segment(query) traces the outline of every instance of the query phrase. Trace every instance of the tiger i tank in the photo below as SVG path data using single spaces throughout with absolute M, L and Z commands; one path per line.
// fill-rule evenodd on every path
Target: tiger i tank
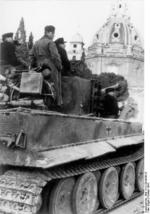
M 31 99 L 21 98 L 8 101 L 0 110 L 0 214 L 97 214 L 108 213 L 113 209 L 143 194 L 144 184 L 143 170 L 144 168 L 144 139 L 141 124 L 136 122 L 132 123 L 118 118 L 103 118 L 92 115 L 92 111 L 91 105 L 95 88 L 92 82 L 78 77 L 63 77 L 62 81 L 63 105 L 62 109 L 57 111 L 48 109 L 42 107 L 38 108 L 33 105 L 27 107 L 27 103 L 32 100 L 30 104 L 34 103 L 33 97 L 28 97 Z M 24 74 L 21 86 L 20 94 L 29 93 L 29 85 L 27 79 L 31 81 L 34 86 L 30 88 L 30 93 L 35 95 L 34 91 L 41 93 L 36 87 L 42 84 L 37 85 L 37 81 L 33 81 L 34 77 L 27 78 L 28 74 Z

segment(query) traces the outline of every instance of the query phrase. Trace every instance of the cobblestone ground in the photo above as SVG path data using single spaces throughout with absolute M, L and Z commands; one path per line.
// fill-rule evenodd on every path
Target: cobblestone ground
M 144 206 L 144 196 L 142 196 L 138 197 L 139 198 L 133 200 L 125 205 L 110 212 L 108 213 L 111 214 L 144 214 L 143 208 Z

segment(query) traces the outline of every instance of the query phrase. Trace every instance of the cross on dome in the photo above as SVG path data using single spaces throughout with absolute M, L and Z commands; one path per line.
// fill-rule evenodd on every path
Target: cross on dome
M 126 0 L 115 0 L 115 2 L 112 7 L 112 15 L 118 16 L 127 15 L 128 15 L 128 8 L 127 7 Z

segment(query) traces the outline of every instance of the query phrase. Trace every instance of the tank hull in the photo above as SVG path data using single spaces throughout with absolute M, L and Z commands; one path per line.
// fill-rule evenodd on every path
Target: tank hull
M 22 109 L 1 111 L 0 116 L 0 165 L 11 165 L 20 166 L 39 167 L 48 168 L 60 164 L 82 159 L 88 159 L 100 156 L 111 152 L 115 152 L 118 148 L 130 145 L 143 143 L 144 141 L 140 123 L 133 123 L 111 119 L 101 119 L 85 116 L 80 116 L 60 114 L 60 113 Z

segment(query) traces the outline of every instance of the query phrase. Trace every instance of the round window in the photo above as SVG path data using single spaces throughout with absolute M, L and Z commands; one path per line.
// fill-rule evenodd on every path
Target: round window
M 119 37 L 119 34 L 118 33 L 114 33 L 114 37 L 117 38 Z

